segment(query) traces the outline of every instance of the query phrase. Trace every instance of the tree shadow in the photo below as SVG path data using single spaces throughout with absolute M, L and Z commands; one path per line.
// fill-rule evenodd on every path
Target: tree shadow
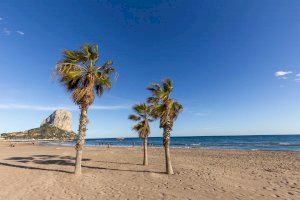
M 7 160 L 12 160 L 16 161 L 25 160 L 29 161 L 34 160 L 34 157 L 11 157 L 6 159 Z
M 50 158 L 61 157 L 58 155 L 32 155 L 32 157 L 41 158 Z
M 115 171 L 133 172 L 142 173 L 153 173 L 160 174 L 164 174 L 166 173 L 160 172 L 149 170 L 138 170 L 122 169 L 112 168 L 100 167 L 90 166 L 82 165 L 82 167 L 92 169 L 104 170 Z
M 50 155 L 49 155 L 33 155 L 29 157 L 12 157 L 5 159 L 7 160 L 19 162 L 24 163 L 33 162 L 31 163 L 42 164 L 50 164 L 61 165 L 65 165 L 74 166 L 74 163 L 75 157 L 69 156 Z M 82 161 L 89 161 L 92 159 L 83 158 Z
M 0 165 L 10 167 L 12 167 L 24 169 L 28 169 L 37 170 L 46 171 L 61 172 L 71 174 L 72 172 L 67 171 L 63 170 L 51 169 L 40 168 L 38 167 L 26 166 L 13 164 L 0 162 Z
M 74 166 L 74 163 L 69 160 L 66 160 L 56 159 L 54 160 L 35 160 L 32 162 L 36 164 L 55 165 L 61 165 L 70 166 Z
M 71 166 L 75 166 L 74 159 L 75 161 L 75 157 L 70 156 L 48 155 L 31 155 L 33 156 L 23 157 L 12 157 L 5 159 L 5 160 L 18 162 L 26 164 L 27 163 L 32 163 L 40 165 L 54 165 Z M 163 174 L 165 173 L 148 170 L 141 170 L 123 169 L 104 167 L 82 165 L 83 168 L 94 169 L 102 170 L 119 171 L 131 172 L 146 173 L 154 173 Z M 65 170 L 52 169 L 37 167 L 20 165 L 8 163 L 0 162 L 0 165 L 13 167 L 25 169 L 41 170 L 46 171 L 53 171 L 58 172 L 73 173 Z M 142 165 L 140 164 L 127 163 L 108 161 L 95 161 L 97 162 L 104 163 L 108 163 L 132 165 Z M 85 158 L 81 160 L 84 161 L 91 161 L 91 159 Z
M 106 163 L 117 164 L 124 165 L 122 164 L 127 165 L 133 165 L 142 166 L 142 164 L 132 163 L 125 162 L 121 162 L 107 161 L 97 161 L 95 162 Z

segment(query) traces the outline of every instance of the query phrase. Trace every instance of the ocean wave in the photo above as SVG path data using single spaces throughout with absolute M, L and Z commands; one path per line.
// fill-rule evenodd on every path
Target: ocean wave
M 271 142 L 269 143 L 265 143 L 273 146 L 291 146 L 300 147 L 300 143 L 296 143 L 282 142 Z

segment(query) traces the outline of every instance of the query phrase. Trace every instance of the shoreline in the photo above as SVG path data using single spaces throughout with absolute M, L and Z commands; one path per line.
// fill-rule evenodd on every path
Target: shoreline
M 228 148 L 223 148 L 201 147 L 195 146 L 197 147 L 183 146 L 172 146 L 172 144 L 171 143 L 170 149 L 187 149 L 212 150 L 218 150 L 223 151 L 221 150 L 228 151 L 254 151 L 281 152 L 289 152 L 300 153 L 300 150 L 282 150 L 272 149 L 268 150 L 264 149 L 248 149 Z M 101 145 L 89 145 L 85 144 L 84 147 L 87 148 L 132 148 L 139 148 L 143 147 L 138 145 L 133 146 L 127 145 L 129 146 L 121 145 L 116 145 L 110 144 L 110 147 L 107 147 L 107 144 Z M 38 140 L 18 141 L 14 141 L 2 140 L 1 142 L 0 140 L 0 145 L 3 144 L 14 143 L 14 142 L 19 145 L 31 145 L 32 147 L 32 141 L 38 142 L 42 141 L 56 141 L 54 140 Z M 52 144 L 48 143 L 37 143 L 36 146 L 43 146 L 62 147 L 67 147 L 74 148 L 74 145 L 68 144 L 58 144 L 56 143 Z M 154 148 L 160 149 L 164 147 L 162 146 L 148 146 L 148 148 Z M 60 141 L 63 142 L 65 141 Z

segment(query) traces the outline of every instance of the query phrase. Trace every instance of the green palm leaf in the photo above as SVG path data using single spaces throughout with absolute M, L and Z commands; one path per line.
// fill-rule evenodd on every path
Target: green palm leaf
M 139 122 L 135 125 L 134 125 L 132 129 L 137 132 L 138 132 L 140 138 L 143 138 L 148 137 L 149 133 L 150 135 L 150 127 L 149 122 L 152 122 L 153 120 L 151 113 L 152 112 L 150 106 L 144 103 L 140 104 L 135 104 L 137 105 L 133 106 L 133 109 L 136 114 L 129 115 L 128 119 Z
M 92 104 L 96 95 L 101 96 L 105 91 L 110 89 L 112 85 L 111 81 L 113 73 L 115 73 L 115 69 L 112 65 L 113 62 L 109 60 L 100 67 L 96 66 L 96 62 L 97 62 L 99 58 L 98 45 L 86 44 L 78 50 L 67 50 L 63 51 L 63 58 L 57 65 L 55 71 L 61 82 L 69 91 L 73 93 L 72 96 L 75 103 L 79 105 L 84 104 L 88 106 Z
M 159 118 L 160 120 L 160 127 L 162 128 L 166 126 L 166 125 L 171 126 L 173 125 L 173 123 L 177 118 L 179 114 L 183 110 L 183 106 L 177 101 L 176 101 L 170 97 L 171 94 L 173 90 L 173 83 L 171 79 L 166 79 L 160 84 L 156 83 L 151 85 L 147 88 L 152 94 L 154 96 L 148 97 L 147 101 L 150 105 L 151 110 L 152 110 L 151 114 L 153 118 Z

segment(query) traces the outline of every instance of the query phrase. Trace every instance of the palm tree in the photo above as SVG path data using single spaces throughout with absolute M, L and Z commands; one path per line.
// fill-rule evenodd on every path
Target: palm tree
M 144 156 L 143 165 L 148 165 L 148 156 L 147 151 L 148 141 L 148 137 L 150 133 L 150 127 L 149 123 L 153 121 L 152 117 L 151 116 L 151 110 L 149 106 L 147 104 L 143 103 L 144 104 L 138 104 L 133 107 L 133 111 L 134 110 L 136 114 L 129 115 L 129 119 L 138 122 L 132 129 L 138 132 L 140 138 L 143 139 L 144 145 L 143 144 L 144 150 Z
M 177 101 L 171 98 L 170 96 L 173 90 L 173 84 L 170 79 L 166 79 L 160 84 L 153 84 L 146 89 L 150 90 L 152 92 L 152 96 L 148 98 L 147 102 L 151 105 L 152 109 L 152 116 L 155 118 L 160 119 L 160 128 L 163 128 L 163 143 L 165 150 L 166 172 L 168 174 L 173 174 L 173 169 L 171 164 L 169 147 L 170 143 L 170 136 L 173 126 L 174 122 L 177 118 L 179 114 L 183 109 L 183 106 Z
M 93 104 L 95 98 L 95 94 L 100 96 L 107 90 L 111 88 L 111 75 L 116 71 L 112 65 L 112 61 L 108 60 L 102 66 L 97 66 L 97 62 L 99 58 L 98 45 L 93 46 L 86 44 L 78 50 L 67 50 L 63 51 L 63 58 L 58 63 L 55 69 L 56 74 L 58 75 L 61 83 L 66 87 L 68 91 L 72 93 L 72 98 L 75 104 L 78 105 L 81 111 L 79 125 L 77 140 L 77 143 L 75 147 L 76 153 L 75 174 L 81 174 L 81 169 L 82 151 L 85 141 L 87 122 L 88 124 L 88 118 L 87 114 L 89 106 Z

